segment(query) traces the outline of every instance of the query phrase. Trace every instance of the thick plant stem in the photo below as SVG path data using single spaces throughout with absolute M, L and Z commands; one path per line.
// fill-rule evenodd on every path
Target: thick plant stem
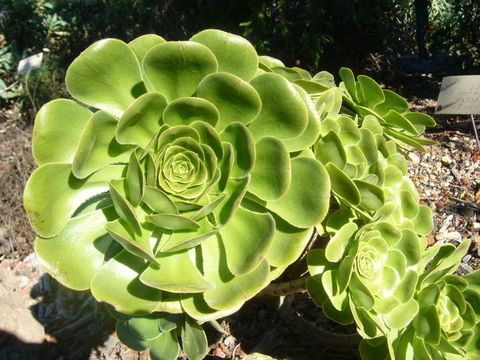
M 305 276 L 286 282 L 276 283 L 272 283 L 263 290 L 260 294 L 261 295 L 280 296 L 284 296 L 292 294 L 299 293 L 303 292 L 307 290 L 307 280 L 310 276 Z
M 336 333 L 315 325 L 298 314 L 291 306 L 292 297 L 285 299 L 279 312 L 281 318 L 288 323 L 290 328 L 295 332 L 306 335 L 313 340 L 325 345 L 326 346 L 345 351 L 357 350 L 361 341 L 361 337 L 356 333 L 347 334 L 343 333 Z

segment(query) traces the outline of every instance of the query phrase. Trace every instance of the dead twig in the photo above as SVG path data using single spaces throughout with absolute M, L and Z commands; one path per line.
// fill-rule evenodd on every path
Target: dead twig
M 259 295 L 282 296 L 298 293 L 305 292 L 307 289 L 306 284 L 307 286 L 307 281 L 310 276 L 304 276 L 290 281 L 278 283 L 272 283 L 263 290 L 261 291 Z
M 477 204 L 473 202 L 464 200 L 459 198 L 453 197 L 449 197 L 449 199 L 462 204 L 468 207 L 470 207 L 477 210 L 480 210 L 480 205 Z

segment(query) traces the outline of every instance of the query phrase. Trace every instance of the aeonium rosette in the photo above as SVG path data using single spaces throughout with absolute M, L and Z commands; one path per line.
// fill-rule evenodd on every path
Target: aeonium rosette
M 349 323 L 355 321 L 359 334 L 365 339 L 383 338 L 388 334 L 395 333 L 407 326 L 418 313 L 419 305 L 414 296 L 416 285 L 426 263 L 425 252 L 426 240 L 410 229 L 403 229 L 384 221 L 376 221 L 358 228 L 357 224 L 353 222 L 343 225 L 335 234 L 324 249 L 311 250 L 308 257 L 309 271 L 312 276 L 308 283 L 309 292 L 315 302 L 322 307 L 327 316 L 340 323 Z
M 479 313 L 480 295 L 479 280 L 480 274 L 478 270 L 463 276 L 454 274 L 460 261 L 465 255 L 471 243 L 469 240 L 465 240 L 457 247 L 448 243 L 444 244 L 438 243 L 428 249 L 422 257 L 422 263 L 428 263 L 426 271 L 420 274 L 414 294 L 414 298 L 418 305 L 418 310 L 413 320 L 408 326 L 386 336 L 373 339 L 365 340 L 361 343 L 360 351 L 363 359 L 388 359 L 393 358 L 401 360 L 426 359 L 447 359 L 451 360 L 468 359 L 477 359 L 479 355 L 478 343 L 479 339 L 480 317 Z
M 301 254 L 316 224 L 320 223 L 328 210 L 330 183 L 325 169 L 308 149 L 315 140 L 305 130 L 320 121 L 307 94 L 279 75 L 258 71 L 258 57 L 252 45 L 243 38 L 217 30 L 206 30 L 186 41 L 168 42 L 155 35 L 143 36 L 127 44 L 117 39 L 102 40 L 87 48 L 69 67 L 66 78 L 67 87 L 72 96 L 90 107 L 65 99 L 53 100 L 40 110 L 34 127 L 33 152 L 38 166 L 27 183 L 24 199 L 25 208 L 38 237 L 35 243 L 36 252 L 45 268 L 64 285 L 77 290 L 89 289 L 97 300 L 109 303 L 120 313 L 141 316 L 157 312 L 186 313 L 199 322 L 217 318 L 234 311 L 264 287 Z

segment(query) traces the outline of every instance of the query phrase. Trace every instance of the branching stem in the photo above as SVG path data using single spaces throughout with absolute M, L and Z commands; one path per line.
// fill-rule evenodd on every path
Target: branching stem
M 261 295 L 280 296 L 284 296 L 292 294 L 299 293 L 303 292 L 307 290 L 306 285 L 307 287 L 307 280 L 310 276 L 307 275 L 287 282 L 276 283 L 272 283 L 263 290 L 260 294 Z

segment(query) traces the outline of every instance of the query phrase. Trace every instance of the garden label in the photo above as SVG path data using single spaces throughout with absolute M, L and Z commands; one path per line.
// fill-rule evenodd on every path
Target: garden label
M 480 114 L 480 75 L 469 75 L 465 76 L 449 76 L 443 78 L 437 103 L 435 114 L 441 115 L 446 114 L 465 115 Z

